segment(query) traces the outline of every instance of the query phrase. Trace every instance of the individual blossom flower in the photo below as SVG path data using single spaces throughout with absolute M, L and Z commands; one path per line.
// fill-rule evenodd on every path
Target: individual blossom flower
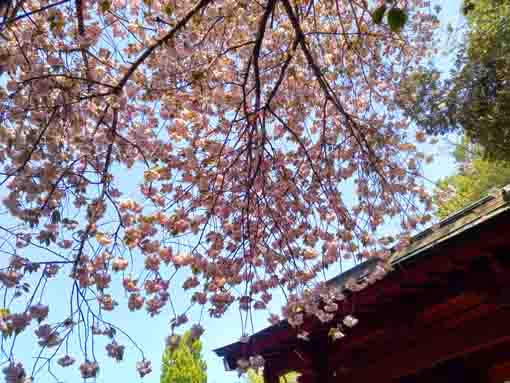
M 141 244 L 141 250 L 146 254 L 153 254 L 153 258 L 154 256 L 157 261 L 159 267 L 160 260 L 159 255 L 159 254 L 155 255 L 160 252 L 159 251 L 161 244 L 159 241 L 154 240 L 154 241 L 148 240 L 144 240 Z
M 56 276 L 59 270 L 60 269 L 58 265 L 51 264 L 46 266 L 43 273 L 47 278 L 51 278 Z
M 158 279 L 150 280 L 146 280 L 144 284 L 144 288 L 145 288 L 147 294 L 161 293 L 165 291 L 169 288 L 169 284 L 168 281 L 164 281 L 163 279 L 157 278 Z
M 159 256 L 162 261 L 166 264 L 167 264 L 172 261 L 172 248 L 163 248 L 159 250 Z
M 18 248 L 22 248 L 26 247 L 30 244 L 31 240 L 31 235 L 29 234 L 19 234 L 17 237 L 16 243 L 16 247 Z
M 175 266 L 185 266 L 190 264 L 192 260 L 192 256 L 190 254 L 186 253 L 181 253 L 175 256 L 174 256 L 172 260 Z
M 346 281 L 345 286 L 346 289 L 349 290 L 353 292 L 357 292 L 362 290 L 366 287 L 367 283 L 366 282 L 362 282 L 358 283 L 354 278 L 351 278 Z
M 73 242 L 74 241 L 66 239 L 58 242 L 58 246 L 64 249 L 68 249 L 72 246 Z
M 90 266 L 88 267 L 78 267 L 74 275 L 75 279 L 79 282 L 80 287 L 84 288 L 87 287 L 91 286 L 94 282 L 94 281 L 90 272 L 89 268 L 91 268 Z
M 4 319 L 0 319 L 0 332 L 1 332 L 6 335 L 9 333 L 10 329 L 10 328 L 7 323 L 6 323 Z
M 0 272 L 0 282 L 2 282 L 5 287 L 10 288 L 16 286 L 22 278 L 22 274 L 12 270 L 10 271 L 4 271 Z
M 350 315 L 347 315 L 343 320 L 343 324 L 348 327 L 352 328 L 353 327 L 358 323 L 358 319 L 357 319 Z
M 336 259 L 338 250 L 338 245 L 336 241 L 331 241 L 326 244 L 326 252 L 325 256 L 329 259 Z
M 80 372 L 83 379 L 96 378 L 99 371 L 99 366 L 97 362 L 94 362 L 86 361 L 80 365 Z
M 112 342 L 106 345 L 106 347 L 107 355 L 117 361 L 122 361 L 123 359 L 125 347 L 122 345 L 117 344 L 115 341 Z
M 138 310 L 142 308 L 145 300 L 144 297 L 137 293 L 133 293 L 129 295 L 128 303 L 128 307 L 130 311 L 133 311 Z
M 324 310 L 329 313 L 333 313 L 337 311 L 338 309 L 338 304 L 332 302 L 324 306 Z
M 158 255 L 153 254 L 145 257 L 145 268 L 148 270 L 154 271 L 158 271 L 159 270 L 160 262 Z
M 211 296 L 210 300 L 213 305 L 218 306 L 223 306 L 231 304 L 234 300 L 234 298 L 231 294 L 227 293 L 215 293 L 215 294 Z
M 97 289 L 102 290 L 108 288 L 111 281 L 111 277 L 108 273 L 104 272 L 99 272 L 94 275 L 94 279 Z
M 127 199 L 125 200 L 121 200 L 118 205 L 121 211 L 122 210 L 135 210 L 136 208 L 136 202 L 135 202 L 131 200 Z
M 105 251 L 100 254 L 94 257 L 91 261 L 89 267 L 90 272 L 96 271 L 105 270 L 107 264 L 113 257 L 110 252 L 106 251 Z
M 118 272 L 123 271 L 128 267 L 129 263 L 126 259 L 119 257 L 117 257 L 112 260 L 112 269 L 114 272 Z
M 22 364 L 18 362 L 18 363 L 11 362 L 7 367 L 3 368 L 2 372 L 4 373 L 5 377 L 5 383 L 25 383 L 26 374 Z
M 300 331 L 297 336 L 299 340 L 300 339 L 301 339 L 305 341 L 309 341 L 310 340 L 309 337 L 309 332 L 302 330 L 304 331 Z
M 32 318 L 30 314 L 28 312 L 24 312 L 22 313 L 18 313 L 9 315 L 6 319 L 8 320 L 9 326 L 12 330 L 17 331 L 21 331 L 25 329 L 30 323 Z
M 329 336 L 335 341 L 344 337 L 346 335 L 337 327 L 333 328 L 331 328 L 329 332 Z
M 92 324 L 91 329 L 93 335 L 103 335 L 103 329 L 102 329 L 98 326 L 94 324 Z
M 29 310 L 31 316 L 39 322 L 41 322 L 45 319 L 47 318 L 49 311 L 49 307 L 40 303 L 37 304 L 32 306 L 31 306 Z
M 318 257 L 318 255 L 317 251 L 311 248 L 306 248 L 303 252 L 303 258 L 306 259 L 314 259 Z
M 194 277 L 190 277 L 186 279 L 182 286 L 185 290 L 196 287 L 200 284 L 198 278 Z
M 9 266 L 14 269 L 17 270 L 23 268 L 27 261 L 27 260 L 17 255 L 15 255 L 11 257 L 9 261 Z
M 64 355 L 64 356 L 58 359 L 57 362 L 60 366 L 65 367 L 71 366 L 71 365 L 75 363 L 75 359 L 72 357 L 68 355 Z
M 135 292 L 139 291 L 139 287 L 137 285 L 138 280 L 133 279 L 130 277 L 127 277 L 123 278 L 123 285 L 124 289 L 128 292 Z
M 97 299 L 100 304 L 101 304 L 101 308 L 107 311 L 112 311 L 118 304 L 112 297 L 110 294 L 105 294 L 103 295 L 98 297 Z
M 60 344 L 61 340 L 57 331 L 52 329 L 50 325 L 47 324 L 39 326 L 35 333 L 39 339 L 38 343 L 41 346 L 50 348 Z
M 151 362 L 148 360 L 144 359 L 144 360 L 137 362 L 136 368 L 141 378 L 142 378 L 146 375 L 152 372 Z
M 176 334 L 175 334 L 168 336 L 166 339 L 166 347 L 171 351 L 175 350 L 179 345 L 181 340 L 181 336 Z
M 102 246 L 108 246 L 112 244 L 113 242 L 113 240 L 107 235 L 103 233 L 99 233 L 97 234 L 96 235 L 96 239 L 98 243 Z
M 207 302 L 207 294 L 203 292 L 195 292 L 192 297 L 192 301 L 195 302 L 196 302 L 201 305 L 205 305 Z
M 205 330 L 204 329 L 200 324 L 195 324 L 191 327 L 190 332 L 190 338 L 193 340 L 199 339 L 201 337 Z
M 162 308 L 163 308 L 166 303 L 166 300 L 156 296 L 146 301 L 146 309 L 150 316 L 152 317 L 160 313 Z

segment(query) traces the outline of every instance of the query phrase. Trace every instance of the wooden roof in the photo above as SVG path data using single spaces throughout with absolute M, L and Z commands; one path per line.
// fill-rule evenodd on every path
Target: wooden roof
M 510 247 L 510 235 L 506 234 L 510 225 L 510 187 L 506 187 L 452 215 L 415 236 L 406 249 L 393 255 L 390 260 L 394 270 L 382 280 L 357 293 L 352 294 L 343 302 L 339 314 L 339 318 L 354 309 L 356 316 L 360 318 L 360 324 L 351 330 L 344 339 L 333 344 L 327 335 L 329 325 L 324 325 L 314 318 L 307 319 L 304 330 L 310 332 L 311 343 L 297 339 L 297 332 L 285 321 L 254 334 L 248 343 L 237 342 L 215 350 L 216 354 L 223 357 L 228 368 L 235 368 L 237 359 L 254 353 L 263 355 L 267 366 L 278 372 L 294 369 L 303 368 L 303 356 L 307 351 L 311 355 L 322 349 L 327 350 L 329 362 L 348 371 L 355 369 L 364 371 L 363 379 L 377 375 L 383 365 L 374 362 L 390 350 L 404 359 L 418 349 L 406 343 L 408 339 L 426 339 L 437 333 L 437 326 L 443 326 L 447 323 L 475 327 L 469 320 L 475 315 L 484 315 L 501 309 L 501 300 L 509 296 L 502 286 L 510 286 L 510 272 L 500 270 L 510 266 L 505 255 Z M 332 279 L 329 283 L 344 285 L 347 280 L 353 278 L 363 281 L 379 261 L 369 260 Z M 412 366 L 407 369 L 394 369 L 394 374 L 410 374 L 419 366 L 410 362 Z M 448 353 L 433 357 L 439 360 L 452 357 L 456 350 L 438 349 Z M 458 348 L 462 346 L 463 337 L 456 340 Z M 494 331 L 502 329 L 498 321 L 494 326 Z M 363 363 L 358 356 L 360 352 L 364 353 Z M 509 312 L 500 318 L 510 319 Z M 433 355 L 432 349 L 423 351 Z M 475 310 L 469 314 L 464 313 L 469 309 Z M 479 342 L 486 335 L 480 334 Z M 477 340 L 475 331 L 472 339 Z M 395 333 L 399 340 L 394 341 Z M 492 299 L 491 303 L 482 303 Z
M 428 228 L 415 236 L 410 244 L 404 251 L 394 254 L 391 260 L 392 264 L 396 264 L 409 258 L 420 254 L 429 248 L 447 240 L 464 232 L 475 226 L 480 224 L 510 209 L 510 184 L 503 188 L 492 193 L 443 219 L 439 223 Z

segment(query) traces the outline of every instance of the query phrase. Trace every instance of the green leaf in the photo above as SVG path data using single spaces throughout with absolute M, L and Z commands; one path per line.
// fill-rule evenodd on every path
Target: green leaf
M 202 356 L 202 345 L 199 339 L 191 339 L 191 334 L 188 330 L 182 337 L 176 346 L 167 346 L 163 355 L 162 362 L 160 383 L 207 383 L 207 378 L 206 363 Z
M 372 14 L 372 18 L 375 24 L 381 24 L 383 18 L 387 8 L 386 5 L 383 4 L 375 10 Z
M 387 18 L 390 29 L 394 32 L 398 32 L 402 29 L 405 24 L 407 20 L 407 15 L 405 11 L 397 7 L 393 7 L 388 11 Z

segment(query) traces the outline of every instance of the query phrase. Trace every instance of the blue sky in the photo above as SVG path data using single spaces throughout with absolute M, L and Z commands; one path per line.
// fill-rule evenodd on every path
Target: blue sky
M 130 313 L 126 308 L 126 301 L 122 298 L 118 310 L 108 317 L 113 322 L 121 325 L 124 330 L 135 340 L 144 351 L 145 355 L 153 364 L 153 373 L 142 380 L 146 383 L 154 383 L 159 382 L 161 356 L 164 348 L 164 340 L 169 332 L 169 317 L 167 312 L 150 319 L 144 312 Z M 204 356 L 208 365 L 208 382 L 213 383 L 234 383 L 240 380 L 234 372 L 225 372 L 222 361 L 211 350 L 237 340 L 240 336 L 239 312 L 233 308 L 222 319 L 212 319 L 206 318 L 203 322 L 206 331 L 203 337 Z M 106 357 L 104 353 L 104 345 L 98 344 L 97 356 L 101 363 L 101 370 L 97 382 L 141 382 L 135 370 L 135 362 L 141 359 L 139 354 L 134 347 L 130 346 L 126 349 L 125 361 L 119 364 Z M 437 160 L 426 168 L 426 176 L 430 179 L 435 180 L 451 173 L 454 169 L 453 163 L 448 153 L 451 148 L 445 144 L 432 146 L 430 145 L 424 150 L 435 153 Z M 65 283 L 55 282 L 48 285 L 46 292 L 46 299 L 50 299 L 53 303 L 50 320 L 59 318 L 62 311 L 67 309 L 70 292 Z M 433 1 L 431 5 L 438 4 L 444 7 L 440 14 L 442 25 L 442 37 L 446 39 L 446 24 L 451 22 L 455 27 L 459 22 L 460 0 L 450 0 L 445 2 Z M 32 334 L 25 334 L 20 336 L 16 349 L 17 358 L 23 360 L 26 364 L 31 365 L 31 360 L 38 350 L 33 344 L 34 338 Z M 74 382 L 80 379 L 77 364 L 64 370 L 55 364 L 54 373 L 65 382 Z M 435 63 L 440 69 L 447 70 L 452 62 L 451 50 L 449 55 L 441 55 L 435 59 Z M 267 313 L 254 318 L 255 331 L 267 326 Z M 42 373 L 36 377 L 38 382 L 53 382 L 53 378 L 48 373 Z M 279 313 L 280 299 L 274 299 L 271 307 L 275 313 Z M 70 353 L 77 348 L 77 344 L 70 344 Z M 3 218 L 1 224 L 8 224 Z M 126 188 L 132 187 L 126 182 Z M 56 316 L 58 310 L 60 315 Z

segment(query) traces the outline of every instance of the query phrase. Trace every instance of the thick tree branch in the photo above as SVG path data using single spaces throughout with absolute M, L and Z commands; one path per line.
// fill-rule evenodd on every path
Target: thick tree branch
M 260 110 L 261 89 L 259 59 L 260 53 L 262 46 L 266 28 L 267 23 L 277 1 L 278 0 L 268 0 L 264 13 L 259 23 L 259 26 L 257 32 L 256 40 L 253 51 L 253 58 L 255 81 L 255 91 L 256 89 L 255 98 L 256 96 L 255 105 L 255 114 Z
M 202 0 L 192 9 L 177 23 L 175 27 L 168 32 L 164 37 L 157 41 L 144 52 L 133 64 L 119 82 L 116 88 L 116 93 L 120 93 L 127 82 L 134 73 L 151 54 L 157 49 L 162 46 L 173 38 L 180 30 L 184 28 L 192 17 L 209 4 L 213 2 L 213 0 Z

